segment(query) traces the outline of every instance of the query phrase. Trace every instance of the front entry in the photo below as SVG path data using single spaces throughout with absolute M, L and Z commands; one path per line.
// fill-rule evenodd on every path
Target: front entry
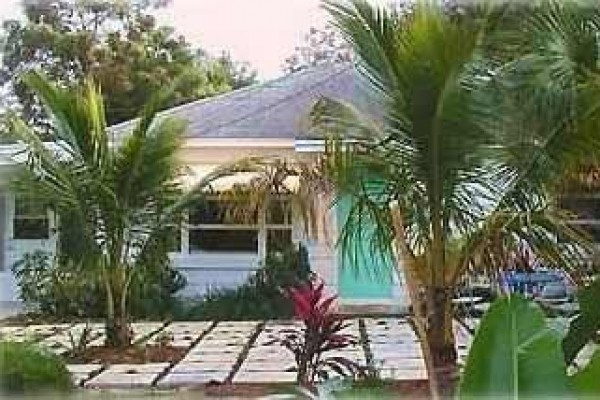
M 353 304 L 383 304 L 388 303 L 393 299 L 395 292 L 396 279 L 394 279 L 395 271 L 393 264 L 393 254 L 383 254 L 379 251 L 374 251 L 369 241 L 373 227 L 369 227 L 368 221 L 364 221 L 362 228 L 362 233 L 347 246 L 351 249 L 345 249 L 339 245 L 337 250 L 338 258 L 338 288 L 342 303 Z M 338 231 L 342 231 L 352 204 L 352 199 L 344 198 L 338 201 L 336 207 L 336 215 Z

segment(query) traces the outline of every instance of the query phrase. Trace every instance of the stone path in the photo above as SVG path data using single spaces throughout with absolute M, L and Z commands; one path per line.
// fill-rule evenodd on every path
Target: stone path
M 384 379 L 399 380 L 404 380 L 411 379 L 416 380 L 427 379 L 427 372 L 419 341 L 411 325 L 406 321 L 402 319 L 365 319 L 365 328 L 368 334 L 375 369 L 379 371 L 380 377 Z
M 298 330 L 301 325 L 294 321 L 225 321 L 221 322 L 150 322 L 133 324 L 134 340 L 139 344 L 154 344 L 164 342 L 186 349 L 185 356 L 177 363 L 118 364 L 104 365 L 99 362 L 81 365 L 69 365 L 75 384 L 87 388 L 175 388 L 200 386 L 209 383 L 292 383 L 296 380 L 294 355 L 279 343 L 290 330 Z M 326 353 L 330 356 L 340 356 L 353 360 L 372 372 L 378 373 L 381 378 L 401 381 L 428 379 L 419 342 L 410 324 L 404 318 L 366 318 L 348 320 L 348 326 L 344 332 L 357 338 L 357 343 L 351 347 Z M 0 327 L 0 339 L 23 341 L 32 339 L 49 350 L 58 354 L 66 354 L 71 346 L 71 337 L 78 339 L 86 325 L 80 324 L 44 325 L 21 327 Z M 93 345 L 101 344 L 104 339 L 103 325 L 90 323 L 91 333 L 88 341 Z

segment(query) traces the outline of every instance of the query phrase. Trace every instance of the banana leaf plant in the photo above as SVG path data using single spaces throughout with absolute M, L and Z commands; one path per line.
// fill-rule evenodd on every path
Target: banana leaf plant
M 512 295 L 498 299 L 490 308 L 484 317 L 471 347 L 463 374 L 459 390 L 459 399 L 478 399 L 483 398 L 506 399 L 554 398 L 566 399 L 581 398 L 599 398 L 600 392 L 600 351 L 596 352 L 586 367 L 568 375 L 562 348 L 563 333 L 559 326 L 546 321 L 544 314 L 537 304 L 518 295 Z
M 355 377 L 363 375 L 363 368 L 353 360 L 340 356 L 327 356 L 328 352 L 345 348 L 357 344 L 357 339 L 353 336 L 343 332 L 350 324 L 341 317 L 332 312 L 337 296 L 326 296 L 324 292 L 324 281 L 313 279 L 300 286 L 290 289 L 289 294 L 294 304 L 295 317 L 303 322 L 303 326 L 301 330 L 291 329 L 284 331 L 286 335 L 281 344 L 293 353 L 297 366 L 297 383 L 304 387 L 312 388 L 319 379 L 325 380 L 331 377 L 332 373 L 345 377 L 351 376 Z

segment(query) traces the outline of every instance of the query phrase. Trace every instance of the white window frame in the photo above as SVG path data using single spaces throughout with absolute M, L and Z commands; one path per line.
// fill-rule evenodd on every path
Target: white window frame
M 17 211 L 18 209 L 18 202 L 24 200 L 16 196 L 12 196 L 12 210 L 10 222 L 11 239 L 21 241 L 42 241 L 49 240 L 52 238 L 55 228 L 55 222 L 53 219 L 53 213 L 47 207 L 44 214 L 36 215 L 37 216 L 29 215 L 18 215 Z M 47 231 L 45 237 L 37 238 L 27 238 L 17 237 L 17 233 L 15 230 L 15 224 L 17 220 L 41 220 L 46 219 Z
M 269 230 L 289 230 L 293 242 L 294 238 L 294 214 L 292 209 L 291 214 L 283 224 L 267 223 L 266 210 L 263 209 L 258 211 L 257 223 L 249 224 L 189 224 L 189 213 L 187 213 L 182 223 L 181 238 L 181 253 L 185 255 L 214 254 L 233 253 L 225 251 L 208 251 L 204 250 L 192 252 L 190 244 L 190 232 L 198 230 L 200 231 L 205 230 L 253 230 L 257 231 L 257 239 L 258 247 L 255 252 L 243 251 L 236 251 L 235 254 L 256 254 L 259 259 L 264 259 L 267 254 L 267 239 Z M 209 197 L 208 200 L 215 200 L 220 201 L 219 197 Z

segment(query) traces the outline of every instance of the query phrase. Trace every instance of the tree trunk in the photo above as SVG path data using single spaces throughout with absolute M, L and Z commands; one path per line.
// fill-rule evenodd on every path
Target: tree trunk
M 113 287 L 111 291 L 112 295 L 112 313 L 109 312 L 107 316 L 105 331 L 106 331 L 106 346 L 115 347 L 123 348 L 131 345 L 133 336 L 131 330 L 129 316 L 126 304 L 126 291 L 119 287 Z
M 427 344 L 429 348 L 433 371 L 437 385 L 438 393 L 444 398 L 452 396 L 458 375 L 457 362 L 457 354 L 454 340 L 454 336 L 452 322 L 452 300 L 451 291 L 446 288 L 434 287 L 427 290 L 428 322 L 426 332 Z

